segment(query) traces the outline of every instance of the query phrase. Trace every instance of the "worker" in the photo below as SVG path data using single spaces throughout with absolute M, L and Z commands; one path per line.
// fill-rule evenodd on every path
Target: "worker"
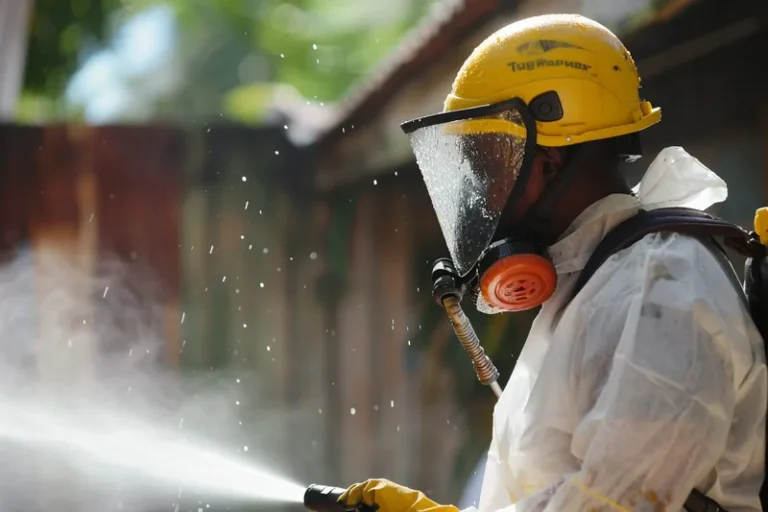
M 574 298 L 569 293 L 591 253 L 610 230 L 642 209 L 677 206 L 705 209 L 727 198 L 726 183 L 680 147 L 665 148 L 653 161 L 637 187 L 628 188 L 620 164 L 639 158 L 639 132 L 661 121 L 661 111 L 640 96 L 640 78 L 631 55 L 615 35 L 600 24 L 578 15 L 547 15 L 525 19 L 502 28 L 479 45 L 460 68 L 442 112 L 404 124 L 455 267 L 462 276 L 477 275 L 477 309 L 490 314 L 541 307 L 494 412 L 492 437 L 478 508 L 482 512 L 682 510 L 694 488 L 729 511 L 760 511 L 759 491 L 763 481 L 767 382 L 764 345 L 736 286 L 711 247 L 701 239 L 674 233 L 651 233 L 608 259 Z M 457 507 L 439 505 L 419 492 L 385 480 L 371 480 L 351 486 L 339 501 L 348 506 L 376 503 L 380 512 L 451 512 Z

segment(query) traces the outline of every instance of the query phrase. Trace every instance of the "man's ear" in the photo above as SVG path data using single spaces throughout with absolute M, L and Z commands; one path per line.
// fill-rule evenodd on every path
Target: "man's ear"
M 564 153 L 560 148 L 550 147 L 544 147 L 540 146 L 538 149 L 542 163 L 542 169 L 544 178 L 548 180 L 553 178 L 562 168 L 565 160 Z

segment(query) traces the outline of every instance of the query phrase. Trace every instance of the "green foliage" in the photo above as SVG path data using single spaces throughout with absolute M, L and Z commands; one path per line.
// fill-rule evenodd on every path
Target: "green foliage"
M 339 99 L 353 83 L 368 74 L 426 12 L 434 0 L 391 0 L 383 10 L 380 0 L 36 0 L 24 92 L 45 96 L 52 102 L 63 96 L 67 83 L 87 54 L 109 45 L 110 37 L 131 15 L 152 7 L 164 6 L 172 10 L 175 20 L 175 41 L 171 64 L 181 77 L 174 89 L 158 97 L 142 92 L 153 88 L 154 73 L 122 79 L 128 89 L 140 100 L 150 103 L 151 117 L 185 120 L 219 117 L 225 113 L 240 120 L 258 120 L 266 105 L 272 101 L 271 84 L 289 84 L 309 101 L 328 102 Z
M 28 53 L 25 77 L 25 89 L 30 92 L 47 94 L 52 97 L 60 95 L 70 77 L 78 67 L 80 52 L 104 44 L 108 35 L 109 15 L 121 7 L 121 0 L 35 0 L 28 44 Z

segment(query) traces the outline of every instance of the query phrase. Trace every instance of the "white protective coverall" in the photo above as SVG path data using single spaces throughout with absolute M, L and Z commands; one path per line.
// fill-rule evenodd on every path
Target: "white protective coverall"
M 667 148 L 659 154 L 635 190 L 636 196 L 610 195 L 585 210 L 550 250 L 560 280 L 554 294 L 541 308 L 509 381 L 494 411 L 493 435 L 478 509 L 482 512 L 637 510 L 678 511 L 694 485 L 731 512 L 760 510 L 758 495 L 764 472 L 764 428 L 767 386 L 764 347 L 743 301 L 709 249 L 694 238 L 673 234 L 652 234 L 607 260 L 558 319 L 556 314 L 594 248 L 611 229 L 641 208 L 684 206 L 704 209 L 728 197 L 725 182 L 680 148 Z

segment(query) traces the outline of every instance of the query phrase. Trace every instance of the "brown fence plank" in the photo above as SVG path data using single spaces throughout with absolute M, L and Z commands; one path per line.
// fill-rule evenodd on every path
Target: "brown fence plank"
M 183 135 L 181 131 L 167 128 L 142 126 L 138 127 L 100 127 L 95 136 L 94 161 L 97 177 L 98 248 L 151 269 L 163 303 L 167 364 L 178 365 L 181 343 L 180 312 L 180 219 L 183 178 Z

